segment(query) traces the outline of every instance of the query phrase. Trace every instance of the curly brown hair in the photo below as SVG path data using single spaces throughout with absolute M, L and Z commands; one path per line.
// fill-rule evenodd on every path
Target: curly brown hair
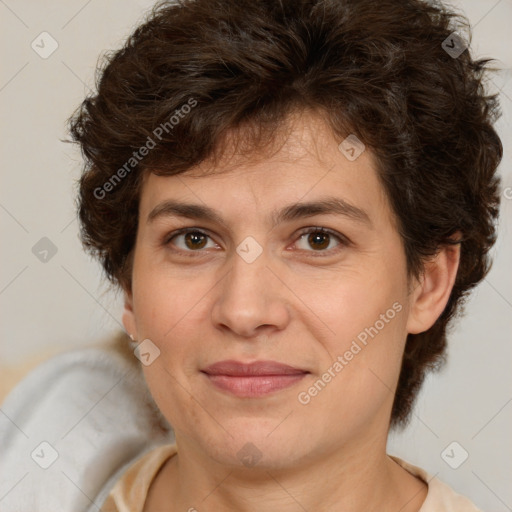
M 502 144 L 492 124 L 501 116 L 497 95 L 487 95 L 484 83 L 490 59 L 473 60 L 469 48 L 456 56 L 445 50 L 472 40 L 468 19 L 438 2 L 408 0 L 181 0 L 177 3 L 159 2 L 130 36 L 122 49 L 104 56 L 103 65 L 98 65 L 97 93 L 86 98 L 68 122 L 73 142 L 79 142 L 86 164 L 79 182 L 78 206 L 83 246 L 99 258 L 110 283 L 131 290 L 131 265 L 138 221 L 138 204 L 144 171 L 164 175 L 177 175 L 208 159 L 215 161 L 228 131 L 241 134 L 245 127 L 244 146 L 256 150 L 267 146 L 292 110 L 309 108 L 321 112 L 340 141 L 349 134 L 355 134 L 375 156 L 378 173 L 395 213 L 403 241 L 409 275 L 420 276 L 425 262 L 445 244 L 461 243 L 460 265 L 447 307 L 428 331 L 408 336 L 390 421 L 392 427 L 405 426 L 426 372 L 440 367 L 444 360 L 448 321 L 461 312 L 468 292 L 485 277 L 491 265 L 488 253 L 496 238 L 495 228 L 499 207 L 499 179 L 495 173 L 502 157 Z M 454 242 L 456 232 L 463 236 Z

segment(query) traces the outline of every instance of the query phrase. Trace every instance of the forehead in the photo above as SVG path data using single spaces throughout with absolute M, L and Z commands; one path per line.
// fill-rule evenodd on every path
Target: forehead
M 270 146 L 258 149 L 249 154 L 237 152 L 240 147 L 236 132 L 228 139 L 221 157 L 216 162 L 206 161 L 179 175 L 165 176 L 148 173 L 144 176 L 141 195 L 140 216 L 143 222 L 148 219 L 156 206 L 166 200 L 171 199 L 206 205 L 240 221 L 256 212 L 275 211 L 281 205 L 302 202 L 309 202 L 326 197 L 336 197 L 361 210 L 367 211 L 369 216 L 395 223 L 383 186 L 378 177 L 376 162 L 372 153 L 365 148 L 355 159 L 346 150 L 352 143 L 352 136 L 347 140 L 334 134 L 324 118 L 316 112 L 306 112 L 289 118 Z M 362 148 L 355 146 L 356 155 Z

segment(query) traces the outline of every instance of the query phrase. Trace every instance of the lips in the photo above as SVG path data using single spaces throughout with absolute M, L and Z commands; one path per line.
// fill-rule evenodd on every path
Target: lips
M 240 362 L 233 360 L 227 360 L 214 363 L 201 371 L 210 375 L 220 375 L 246 377 L 251 376 L 265 376 L 288 375 L 292 375 L 309 373 L 309 371 L 273 361 L 257 361 L 249 364 Z
M 287 388 L 297 383 L 311 372 L 274 361 L 258 361 L 247 364 L 232 360 L 217 362 L 201 371 L 217 390 L 242 398 L 258 398 Z

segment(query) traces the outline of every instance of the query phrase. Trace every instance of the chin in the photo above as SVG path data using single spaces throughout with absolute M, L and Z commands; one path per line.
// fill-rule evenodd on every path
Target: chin
M 272 427 L 268 429 L 268 421 L 262 422 L 258 424 L 258 420 L 250 420 L 253 424 L 248 428 L 226 429 L 232 436 L 221 429 L 216 429 L 223 438 L 219 439 L 209 437 L 208 445 L 200 442 L 204 451 L 212 458 L 222 465 L 248 468 L 273 469 L 285 468 L 294 466 L 300 456 L 298 450 L 301 445 L 298 438 L 291 435 L 287 430 L 275 431 L 276 423 L 272 421 Z

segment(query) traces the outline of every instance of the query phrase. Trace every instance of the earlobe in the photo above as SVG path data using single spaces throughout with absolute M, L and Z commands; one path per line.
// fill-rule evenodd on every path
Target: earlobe
M 413 334 L 424 332 L 432 326 L 443 312 L 449 299 L 456 278 L 460 257 L 460 244 L 444 246 L 434 258 L 425 263 L 424 271 L 417 286 L 412 293 L 412 301 L 407 326 L 407 332 Z
M 133 307 L 133 302 L 132 295 L 125 291 L 124 294 L 124 307 L 122 317 L 122 322 L 127 333 L 134 341 L 138 339 L 135 317 Z

